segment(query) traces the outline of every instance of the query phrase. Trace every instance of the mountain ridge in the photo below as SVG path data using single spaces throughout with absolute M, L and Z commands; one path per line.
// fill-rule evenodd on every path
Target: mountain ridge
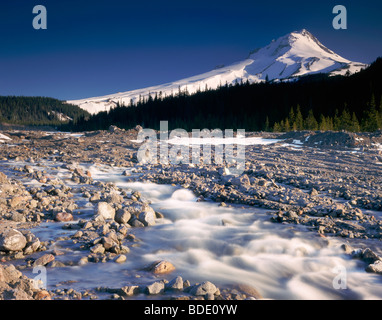
M 246 59 L 229 65 L 220 67 L 204 73 L 179 80 L 155 86 L 91 98 L 67 101 L 69 103 L 77 105 L 92 114 L 102 111 L 107 111 L 119 104 L 128 106 L 137 103 L 140 99 L 157 96 L 162 97 L 175 94 L 179 91 L 186 91 L 191 94 L 206 89 L 215 89 L 224 84 L 232 84 L 242 81 L 247 81 L 254 83 L 269 81 L 290 81 L 302 76 L 317 73 L 328 73 L 332 75 L 342 75 L 355 73 L 368 66 L 366 64 L 345 59 L 326 47 L 311 33 L 306 28 L 298 31 L 294 31 L 276 39 L 266 46 L 252 51 Z

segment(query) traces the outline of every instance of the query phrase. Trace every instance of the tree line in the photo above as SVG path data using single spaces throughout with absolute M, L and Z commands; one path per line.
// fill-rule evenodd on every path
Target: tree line
M 325 74 L 319 74 L 302 77 L 297 81 L 268 82 L 255 84 L 239 81 L 235 84 L 225 84 L 214 90 L 206 88 L 191 95 L 185 90 L 180 90 L 171 96 L 163 97 L 160 92 L 151 94 L 147 97 L 141 97 L 137 103 L 131 103 L 127 106 L 119 105 L 111 110 L 87 117 L 83 116 L 74 121 L 67 124 L 66 128 L 70 130 L 88 130 L 107 129 L 111 124 L 127 129 L 134 127 L 138 124 L 145 128 L 159 129 L 160 120 L 167 120 L 169 124 L 169 129 L 182 128 L 187 130 L 208 128 L 233 129 L 244 129 L 248 131 L 329 130 L 370 131 L 382 128 L 382 57 L 378 59 L 364 70 L 352 75 L 340 76 L 329 76 Z
M 65 122 L 69 122 L 70 120 L 63 120 L 60 116 L 60 114 L 64 115 L 76 121 L 80 118 L 84 120 L 89 116 L 88 112 L 78 107 L 53 98 L 45 97 L 4 96 L 0 96 L 0 122 L 5 123 L 24 125 L 50 125 L 61 126 Z

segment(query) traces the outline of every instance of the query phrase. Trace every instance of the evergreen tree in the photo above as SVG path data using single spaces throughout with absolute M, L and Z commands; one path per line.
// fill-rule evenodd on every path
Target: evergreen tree
M 333 121 L 333 130 L 338 131 L 342 130 L 341 129 L 342 123 L 341 125 L 341 121 L 338 110 L 337 108 L 335 111 L 335 113 Z
M 353 131 L 352 130 L 353 125 L 352 122 L 352 118 L 345 105 L 345 109 L 343 111 L 339 120 L 339 130 Z
M 292 106 L 289 113 L 288 117 L 289 121 L 290 124 L 292 125 L 292 130 L 296 130 L 296 127 L 293 127 L 294 124 L 295 126 L 295 120 L 296 122 L 294 110 L 293 106 Z
M 269 132 L 270 130 L 269 118 L 267 115 L 265 123 L 264 131 Z
M 273 130 L 273 132 L 281 132 L 282 130 L 282 128 L 280 124 L 276 122 L 274 125 Z
M 297 105 L 296 113 L 295 118 L 295 122 L 294 120 L 293 127 L 297 130 L 299 131 L 304 129 L 304 123 L 302 114 L 300 109 L 300 105 Z
M 326 119 L 324 115 L 322 114 L 320 115 L 319 130 L 324 131 L 328 130 L 327 120 Z
M 359 122 L 355 113 L 356 112 L 353 112 L 351 122 L 351 130 L 349 131 L 356 132 L 360 132 L 361 130 L 361 128 Z
M 318 130 L 318 124 L 313 113 L 313 111 L 314 110 L 310 109 L 307 118 L 305 120 L 305 129 L 310 130 Z

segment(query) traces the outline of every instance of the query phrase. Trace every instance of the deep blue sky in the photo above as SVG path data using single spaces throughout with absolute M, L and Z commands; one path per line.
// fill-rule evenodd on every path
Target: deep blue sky
M 64 0 L 2 0 L 0 7 L 0 95 L 49 96 L 65 100 L 83 98 L 108 94 L 160 84 L 205 72 L 221 64 L 229 64 L 246 58 L 250 50 L 267 45 L 272 40 L 295 30 L 308 29 L 325 45 L 340 55 L 350 60 L 370 63 L 382 54 L 382 0 L 343 0 L 301 1 L 295 0 L 283 1 L 209 0 L 175 1 L 163 0 L 159 1 L 145 0 L 136 1 L 108 0 L 98 1 Z M 348 11 L 348 30 L 334 30 L 332 26 L 332 8 L 338 4 L 345 5 Z M 48 12 L 48 30 L 34 30 L 32 26 L 32 9 L 37 4 L 45 5 Z

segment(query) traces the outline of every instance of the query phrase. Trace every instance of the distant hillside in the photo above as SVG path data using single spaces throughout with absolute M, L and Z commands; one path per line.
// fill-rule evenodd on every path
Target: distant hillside
M 24 125 L 60 125 L 72 121 L 76 121 L 80 118 L 85 118 L 89 116 L 87 112 L 74 105 L 68 104 L 62 101 L 53 98 L 43 97 L 6 96 L 0 96 L 0 122 L 2 123 Z
M 298 81 L 250 84 L 249 82 L 222 86 L 215 90 L 207 90 L 191 95 L 186 91 L 180 91 L 172 96 L 163 98 L 158 96 L 148 98 L 128 107 L 124 106 L 119 106 L 107 112 L 102 112 L 91 116 L 88 120 L 80 118 L 76 125 L 69 123 L 73 130 L 87 130 L 106 129 L 112 124 L 126 129 L 134 127 L 138 124 L 146 128 L 159 129 L 160 120 L 169 120 L 169 129 L 182 128 L 187 130 L 208 128 L 235 129 L 241 128 L 250 131 L 259 131 L 326 130 L 373 131 L 382 127 L 382 58 L 379 58 L 368 68 L 350 76 L 329 76 L 325 74 L 320 74 L 303 77 Z

